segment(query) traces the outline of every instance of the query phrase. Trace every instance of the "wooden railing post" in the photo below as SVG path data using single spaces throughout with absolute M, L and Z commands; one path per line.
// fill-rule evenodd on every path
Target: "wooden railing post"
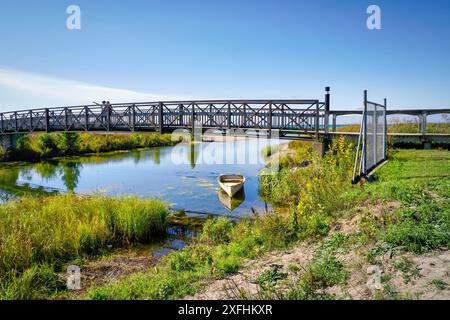
M 272 103 L 270 100 L 269 105 L 269 109 L 268 120 L 268 124 L 269 134 L 271 134 L 272 128 Z
M 319 112 L 320 112 L 319 106 L 319 102 L 317 99 L 316 104 L 315 121 L 315 140 L 318 141 L 319 139 L 319 130 L 320 116 Z
M 111 119 L 112 107 L 110 103 L 109 104 L 109 100 L 107 103 L 106 101 L 106 115 L 107 127 L 107 131 L 110 132 L 111 128 Z
M 194 139 L 195 135 L 195 104 L 193 101 L 192 105 L 192 109 L 191 113 L 192 117 L 191 124 L 192 127 L 191 128 L 192 132 L 191 130 L 191 138 Z
M 65 123 L 64 121 L 65 125 L 65 131 L 68 131 L 69 124 L 68 121 L 68 109 L 66 106 L 64 109 Z
M 32 132 L 33 130 L 33 115 L 32 110 L 29 111 L 30 125 L 30 130 L 28 131 Z
M 164 126 L 163 109 L 163 103 L 161 102 L 160 101 L 158 106 L 159 120 L 159 132 L 161 135 L 164 131 Z
M 183 111 L 184 113 L 183 108 L 184 108 L 183 104 L 180 104 L 179 107 L 180 112 L 179 119 L 179 125 L 182 126 L 183 126 Z
M 135 130 L 136 113 L 136 108 L 134 103 L 131 108 L 131 129 L 133 133 Z
M 2 132 L 3 134 L 4 130 L 4 121 L 3 117 L 4 119 L 3 113 L 0 113 L 0 132 Z
M 45 131 L 48 133 L 50 130 L 50 125 L 49 114 L 49 110 L 47 107 L 45 110 Z
M 14 112 L 15 124 L 15 132 L 18 132 L 19 131 L 18 120 L 18 116 L 17 112 Z
M 337 114 L 333 114 L 332 117 L 333 117 L 332 128 L 333 132 L 336 132 L 337 128 Z
M 89 129 L 89 107 L 87 106 L 84 107 L 85 111 L 85 131 L 88 131 Z
M 231 129 L 231 104 L 232 103 L 228 102 L 227 115 L 227 128 L 230 129 Z

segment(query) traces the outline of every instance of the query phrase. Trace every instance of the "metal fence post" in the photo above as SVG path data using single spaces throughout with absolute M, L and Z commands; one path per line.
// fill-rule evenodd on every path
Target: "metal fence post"
M 383 160 L 387 160 L 387 123 L 387 100 L 385 97 L 384 102 L 384 120 L 383 118 L 384 124 L 384 145 L 384 149 Z
M 374 113 L 372 121 L 373 125 L 373 141 L 374 145 L 373 156 L 374 157 L 373 162 L 375 165 L 378 164 L 377 151 L 377 137 L 378 113 L 378 109 L 376 103 L 374 106 Z
M 324 120 L 325 134 L 328 135 L 329 133 L 329 125 L 330 107 L 330 87 L 325 87 L 325 93 L 326 91 L 325 98 L 325 111 Z
M 365 90 L 364 93 L 364 101 L 363 120 L 363 157 L 362 161 L 363 165 L 363 174 L 365 175 L 367 172 L 367 166 L 366 162 L 367 158 L 367 112 L 367 90 Z
M 163 103 L 161 102 L 159 102 L 158 110 L 159 116 L 159 132 L 161 135 L 164 131 L 164 127 L 163 110 Z

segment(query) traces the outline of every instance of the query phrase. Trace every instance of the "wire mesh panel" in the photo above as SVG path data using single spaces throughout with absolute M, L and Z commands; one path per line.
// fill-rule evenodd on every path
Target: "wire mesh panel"
M 367 100 L 367 93 L 365 91 L 363 116 L 362 118 L 354 169 L 353 180 L 354 182 L 358 181 L 361 176 L 366 176 L 383 161 L 387 159 L 386 149 L 387 143 L 387 137 L 386 106 L 386 102 L 382 105 L 377 103 L 371 102 Z M 357 175 L 358 167 L 359 169 L 359 174 Z
M 386 154 L 386 145 L 387 143 L 386 138 L 387 140 L 386 133 L 386 109 L 387 108 L 379 106 L 381 107 L 377 107 L 376 117 L 377 121 L 376 123 L 377 127 L 376 136 L 377 137 L 376 142 L 376 162 L 377 164 L 385 160 L 386 160 L 387 155 Z
M 376 163 L 376 149 L 375 147 L 376 143 L 375 139 L 376 135 L 376 104 L 367 103 L 365 119 L 366 130 L 365 145 L 366 153 L 365 151 L 364 164 L 366 169 L 373 167 Z

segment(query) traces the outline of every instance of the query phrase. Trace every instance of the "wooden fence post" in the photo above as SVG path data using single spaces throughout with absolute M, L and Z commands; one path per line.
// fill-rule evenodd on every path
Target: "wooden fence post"
M 47 107 L 45 110 L 45 131 L 48 133 L 50 130 L 50 125 L 49 114 L 49 110 Z

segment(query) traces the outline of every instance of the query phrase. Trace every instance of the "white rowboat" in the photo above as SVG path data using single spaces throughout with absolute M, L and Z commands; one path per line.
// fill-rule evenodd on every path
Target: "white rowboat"
M 220 175 L 218 179 L 219 186 L 231 197 L 233 197 L 243 186 L 245 182 L 245 177 L 241 175 Z

